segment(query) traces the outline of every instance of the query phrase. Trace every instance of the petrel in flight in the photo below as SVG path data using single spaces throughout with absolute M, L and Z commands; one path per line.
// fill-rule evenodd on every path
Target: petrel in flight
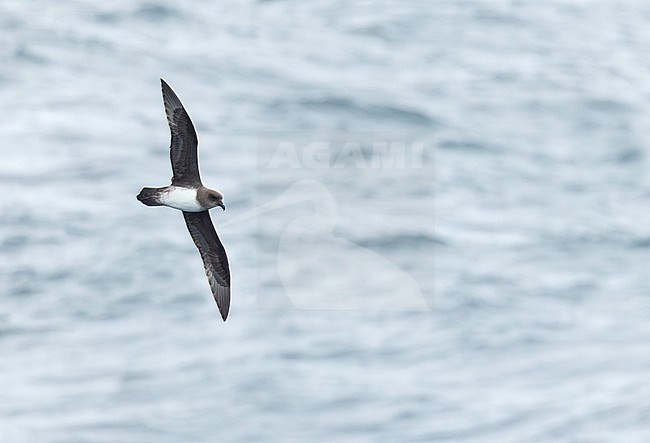
M 158 188 L 144 187 L 137 196 L 138 200 L 148 206 L 168 206 L 182 211 L 189 232 L 201 256 L 210 287 L 224 322 L 228 315 L 230 303 L 230 275 L 227 255 L 210 218 L 209 209 L 219 206 L 224 210 L 223 196 L 220 192 L 204 187 L 200 178 L 197 155 L 198 139 L 191 119 L 177 96 L 165 81 L 161 79 L 163 100 L 168 123 L 171 131 L 170 157 L 173 173 L 171 185 Z

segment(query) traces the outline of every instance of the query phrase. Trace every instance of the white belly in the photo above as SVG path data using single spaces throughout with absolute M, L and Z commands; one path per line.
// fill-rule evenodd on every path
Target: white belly
M 197 197 L 197 189 L 177 187 L 170 187 L 168 191 L 164 194 L 163 203 L 166 206 L 181 210 L 187 212 L 200 212 L 206 210 L 200 206 Z

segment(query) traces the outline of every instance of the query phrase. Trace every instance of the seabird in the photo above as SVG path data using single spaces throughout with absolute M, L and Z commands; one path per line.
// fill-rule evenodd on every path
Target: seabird
M 203 186 L 200 178 L 197 149 L 198 139 L 191 119 L 177 96 L 165 81 L 161 79 L 163 100 L 166 114 L 171 133 L 170 156 L 173 174 L 171 185 L 157 188 L 144 187 L 137 196 L 138 200 L 148 206 L 167 206 L 182 211 L 189 232 L 201 256 L 210 287 L 224 322 L 228 315 L 230 304 L 230 273 L 226 252 L 216 232 L 209 214 L 209 209 L 219 206 L 225 211 L 222 193 Z

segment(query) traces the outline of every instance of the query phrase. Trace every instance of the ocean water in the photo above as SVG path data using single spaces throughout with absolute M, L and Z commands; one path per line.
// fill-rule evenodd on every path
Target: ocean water
M 0 442 L 650 442 L 650 176 L 650 29 L 650 5 L 639 2 L 565 1 L 272 1 L 174 2 L 168 1 L 60 2 L 4 0 L 0 5 L 0 153 Z M 203 183 L 223 191 L 228 210 L 212 216 L 230 257 L 233 286 L 231 317 L 223 324 L 210 294 L 199 257 L 178 213 L 166 208 L 146 208 L 134 199 L 141 186 L 169 183 L 168 133 L 160 97 L 159 77 L 165 78 L 182 99 L 198 130 Z

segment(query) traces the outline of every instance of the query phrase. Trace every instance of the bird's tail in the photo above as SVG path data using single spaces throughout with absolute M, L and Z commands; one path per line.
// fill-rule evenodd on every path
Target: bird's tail
M 148 206 L 160 206 L 164 204 L 161 199 L 164 188 L 152 188 L 144 187 L 137 196 L 137 199 L 144 204 Z

